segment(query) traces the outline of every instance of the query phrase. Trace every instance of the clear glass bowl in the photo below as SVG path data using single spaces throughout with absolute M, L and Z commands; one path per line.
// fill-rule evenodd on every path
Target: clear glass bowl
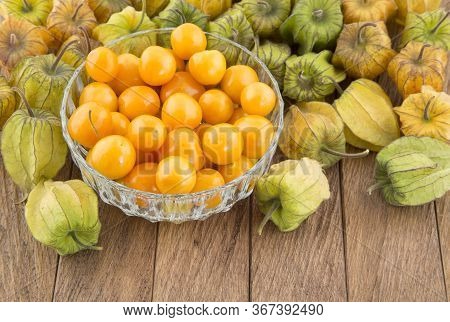
M 240 59 L 256 70 L 261 81 L 270 85 L 277 95 L 277 103 L 275 108 L 268 118 L 272 121 L 275 131 L 270 147 L 262 158 L 255 164 L 253 168 L 240 177 L 220 187 L 196 193 L 171 195 L 154 194 L 140 191 L 129 188 L 105 177 L 89 166 L 85 159 L 87 151 L 70 137 L 67 127 L 68 119 L 75 109 L 81 91 L 87 82 L 87 78 L 84 73 L 84 63 L 76 70 L 65 91 L 62 104 L 61 115 L 63 134 L 68 145 L 73 160 L 80 170 L 84 181 L 94 189 L 105 203 L 118 207 L 127 215 L 141 217 L 153 222 L 168 221 L 176 223 L 193 220 L 203 220 L 214 214 L 228 211 L 238 201 L 248 197 L 252 193 L 256 180 L 266 172 L 271 163 L 272 158 L 276 150 L 278 140 L 283 124 L 283 101 L 276 81 L 267 68 L 253 53 L 236 43 L 213 34 L 208 34 L 208 38 L 219 44 L 218 50 L 223 51 L 224 46 L 232 46 L 240 52 Z M 120 38 L 107 45 L 120 54 L 126 51 L 127 42 L 136 37 L 141 37 L 139 43 L 146 43 L 144 48 L 151 44 L 161 45 L 166 43 L 172 29 L 160 29 L 140 32 Z M 206 203 L 213 198 L 215 202 Z M 213 203 L 214 207 L 210 207 Z

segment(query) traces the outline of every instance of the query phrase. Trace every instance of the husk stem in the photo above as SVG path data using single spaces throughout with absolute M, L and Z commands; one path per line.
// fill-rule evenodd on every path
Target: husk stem
M 447 18 L 449 16 L 450 12 L 447 12 L 439 21 L 436 25 L 430 32 L 433 34 L 435 33 L 442 24 Z
M 376 183 L 368 188 L 367 193 L 370 195 L 375 191 L 383 188 L 386 184 L 386 182 L 384 181 L 380 181 Z
M 262 8 L 263 6 L 266 14 L 270 12 L 272 9 L 272 8 L 271 4 L 264 0 L 260 0 L 256 2 L 258 3 L 257 4 L 262 6 Z
M 280 200 L 276 199 L 278 200 L 274 200 L 272 205 L 268 212 L 265 215 L 261 223 L 258 228 L 258 235 L 261 235 L 265 226 L 270 219 L 274 213 L 274 212 L 280 208 L 281 204 Z
M 431 47 L 431 45 L 429 44 L 424 44 L 421 49 L 417 58 L 417 62 L 420 62 L 423 58 L 424 53 L 426 48 Z
M 20 97 L 24 104 L 27 110 L 30 117 L 35 117 L 35 115 L 31 107 L 28 102 L 24 93 L 20 88 L 14 86 L 10 88 L 12 89 L 11 90 L 15 91 Z
M 321 19 L 322 19 L 324 14 L 324 10 L 320 9 L 315 9 L 317 10 L 313 10 L 312 14 L 314 18 Z
M 363 36 L 363 32 L 365 28 L 370 27 L 376 27 L 378 26 L 374 23 L 372 22 L 369 22 L 365 23 L 359 28 L 357 37 L 358 45 L 364 42 Z
M 308 76 L 304 76 L 304 71 L 302 70 L 298 75 L 298 79 L 302 87 L 302 88 L 307 89 L 311 89 L 312 87 L 311 81 L 312 77 Z
M 145 18 L 146 14 L 146 6 L 147 6 L 146 2 L 148 2 L 145 0 L 143 0 L 141 1 L 142 5 L 142 10 L 140 19 L 138 25 L 131 31 L 134 32 L 138 31 L 142 24 Z
M 331 77 L 327 75 L 323 76 L 322 76 L 321 80 L 322 84 L 324 83 L 324 79 L 327 79 L 331 81 L 331 82 L 334 86 L 340 95 L 342 95 L 344 92 L 343 88 L 342 88 L 336 80 Z
M 429 109 L 431 105 L 431 104 L 435 98 L 434 95 L 427 103 L 424 109 L 424 120 L 429 121 L 431 120 L 430 116 Z
M 370 151 L 367 149 L 364 151 L 357 153 L 352 153 L 340 152 L 329 148 L 325 146 L 324 146 L 320 149 L 323 151 L 330 154 L 338 157 L 347 158 L 359 158 L 366 157 L 368 154 L 369 156 Z
M 91 46 L 90 39 L 88 32 L 84 26 L 80 26 L 79 29 L 83 35 L 83 38 L 85 42 L 87 51 L 87 55 L 92 50 Z
M 17 38 L 16 34 L 12 33 L 10 35 L 9 43 L 11 46 L 15 46 L 17 42 Z
M 81 242 L 76 236 L 75 232 L 74 231 L 70 231 L 68 235 L 83 249 L 86 249 L 99 251 L 103 249 L 103 248 L 98 246 L 86 245 Z
M 22 2 L 25 8 L 29 11 L 32 9 L 31 5 L 29 4 L 27 0 L 22 0 Z
M 78 43 L 78 40 L 72 40 L 63 47 L 57 56 L 50 69 L 51 72 L 55 72 L 56 69 L 62 57 L 69 47 L 76 43 Z

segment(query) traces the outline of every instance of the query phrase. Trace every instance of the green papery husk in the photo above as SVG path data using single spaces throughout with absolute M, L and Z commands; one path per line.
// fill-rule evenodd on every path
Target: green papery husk
M 420 42 L 429 44 L 439 48 L 442 48 L 446 50 L 450 50 L 450 20 L 449 13 L 441 9 L 440 9 L 429 12 L 425 12 L 421 14 L 410 12 L 408 14 L 406 20 L 405 28 L 402 34 L 401 48 L 405 47 L 410 41 Z
M 329 199 L 330 193 L 328 181 L 321 166 L 317 161 L 306 158 L 299 160 L 288 160 L 271 166 L 267 174 L 261 177 L 257 183 L 255 193 L 258 207 L 265 217 L 258 229 L 260 235 L 265 225 L 269 219 L 277 226 L 280 231 L 287 232 L 294 230 L 300 226 L 300 224 L 316 211 L 323 201 Z
M 269 37 L 275 34 L 282 24 L 288 17 L 291 9 L 291 0 L 242 0 L 234 5 L 234 7 L 242 11 L 246 16 L 256 34 L 263 37 Z
M 7 120 L 15 110 L 16 104 L 15 95 L 8 83 L 7 79 L 0 75 L 0 131 Z
M 250 50 L 253 47 L 255 35 L 250 24 L 242 11 L 235 9 L 231 9 L 221 16 L 208 24 L 208 32 L 221 36 L 237 43 L 245 47 Z M 208 36 L 208 49 L 213 49 L 218 50 L 224 54 L 228 65 L 235 65 L 239 58 L 241 50 L 216 38 Z
M 368 155 L 369 151 L 355 154 L 346 154 L 346 142 L 344 134 L 344 124 L 337 112 L 330 104 L 323 102 L 309 102 L 291 106 L 284 119 L 284 126 L 278 144 L 284 155 L 291 159 L 300 159 L 304 157 L 310 158 L 319 162 L 323 168 L 329 168 L 335 164 L 344 157 L 351 158 L 363 157 Z
M 48 111 L 40 109 L 20 109 L 15 111 L 5 124 L 1 138 L 1 150 L 4 166 L 14 182 L 25 192 L 30 192 L 40 181 L 54 178 L 65 163 L 68 149 L 62 134 L 61 124 L 58 118 Z
M 33 108 L 47 110 L 58 116 L 60 115 L 60 109 L 64 91 L 75 69 L 71 66 L 57 59 L 56 55 L 50 54 L 48 55 L 29 57 L 23 60 L 12 70 L 12 84 L 24 91 L 26 99 Z
M 386 147 L 378 154 L 376 159 L 375 178 L 377 183 L 369 189 L 369 194 L 378 189 L 382 189 L 383 196 L 388 203 L 397 206 L 416 206 L 425 204 L 443 196 L 446 192 L 450 190 L 450 146 L 439 140 L 427 137 L 402 137 Z
M 145 0 L 146 2 L 146 12 L 149 17 L 153 17 L 158 14 L 168 5 L 169 1 L 170 0 Z M 142 10 L 143 2 L 142 0 L 131 0 L 133 7 L 135 7 L 138 11 Z
M 400 130 L 397 117 L 394 112 L 392 102 L 380 85 L 368 79 L 360 79 L 352 82 L 348 88 L 341 94 L 340 98 L 335 100 L 333 104 L 343 121 L 345 125 L 344 131 L 347 142 L 352 145 L 359 148 L 368 149 L 372 151 L 378 151 L 400 137 Z
M 296 101 L 309 101 L 322 100 L 327 96 L 331 94 L 335 91 L 335 86 L 334 82 L 338 83 L 344 80 L 346 76 L 344 72 L 337 69 L 330 63 L 332 53 L 326 50 L 317 54 L 313 53 L 309 53 L 302 56 L 291 56 L 286 62 L 286 71 L 284 79 L 284 86 L 283 95 L 288 97 Z
M 98 200 L 97 196 L 93 190 L 83 182 L 79 180 L 72 180 L 65 182 L 42 181 L 31 191 L 25 209 L 25 216 L 27 224 L 34 238 L 45 245 L 53 248 L 61 255 L 66 255 L 73 254 L 81 250 L 88 249 L 100 250 L 101 248 L 94 246 L 97 244 L 101 226 L 98 216 Z
M 277 81 L 281 90 L 284 85 L 284 79 L 286 71 L 286 61 L 291 55 L 291 49 L 289 45 L 282 43 L 276 43 L 268 40 L 264 40 L 260 45 L 257 41 L 253 51 L 258 57 L 268 68 Z
M 47 17 L 50 12 L 52 8 L 53 2 L 52 0 L 25 0 L 27 1 L 19 0 L 3 0 L 2 2 L 7 8 L 9 13 L 20 19 L 25 19 L 35 25 L 41 26 L 45 26 L 46 24 Z
M 113 14 L 108 21 L 109 22 L 97 26 L 93 31 L 93 35 L 95 39 L 110 47 L 118 54 L 129 53 L 140 56 L 144 50 L 148 47 L 156 44 L 156 34 L 152 33 L 144 35 L 137 36 L 126 40 L 122 40 L 116 43 L 113 42 L 119 38 L 140 31 L 156 29 L 156 24 L 151 21 L 144 11 L 137 11 L 132 7 L 127 7 L 120 12 Z
M 290 42 L 299 44 L 299 54 L 333 48 L 343 26 L 343 15 L 341 9 L 341 1 L 337 0 L 303 0 L 296 3 L 288 19 L 280 26 L 280 32 L 283 38 Z
M 191 23 L 199 26 L 202 30 L 206 30 L 207 25 L 209 17 L 200 10 L 195 7 L 187 2 L 180 0 L 170 0 L 170 1 L 166 8 L 162 11 L 154 19 L 155 23 L 161 28 L 175 28 L 185 23 Z M 166 35 L 160 35 L 159 40 L 164 47 L 170 47 L 170 36 Z

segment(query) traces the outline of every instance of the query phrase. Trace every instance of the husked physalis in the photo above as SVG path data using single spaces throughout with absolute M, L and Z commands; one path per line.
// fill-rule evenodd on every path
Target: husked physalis
M 139 72 L 142 79 L 148 84 L 152 86 L 160 86 L 165 84 L 171 80 L 175 74 L 177 67 L 175 58 L 173 54 L 168 50 L 162 47 L 156 46 L 149 46 L 142 54 L 141 59 L 139 67 Z
M 220 172 L 226 183 L 238 178 L 253 167 L 254 166 L 254 162 L 250 159 L 243 155 L 242 155 L 240 159 L 232 163 L 226 165 L 218 166 L 218 171 Z
M 68 129 L 69 133 L 73 139 L 82 145 L 87 148 L 92 148 L 100 139 L 112 134 L 112 119 L 110 111 L 104 107 L 94 102 L 90 102 L 82 105 L 76 109 L 69 119 L 68 124 Z
M 217 171 L 213 169 L 207 168 L 199 170 L 196 174 L 196 183 L 192 191 L 193 192 L 199 192 L 219 187 L 224 185 L 225 183 L 224 179 L 221 174 Z M 207 208 L 212 208 L 218 205 L 221 201 L 221 197 L 217 194 L 211 197 L 207 198 L 206 202 Z
M 160 152 L 163 158 L 170 156 L 179 156 L 187 158 L 197 171 L 203 168 L 205 164 L 205 158 L 201 147 L 200 140 L 198 136 L 194 131 L 189 128 L 181 127 L 182 128 L 177 128 L 169 132 L 163 146 L 161 147 Z
M 106 108 L 111 112 L 114 112 L 118 110 L 118 101 L 117 97 L 115 93 L 111 88 L 111 87 L 104 83 L 94 82 L 84 87 L 80 95 L 79 102 L 80 105 L 87 103 L 92 102 L 96 103 Z
M 118 64 L 118 69 L 117 73 L 112 80 L 108 83 L 118 96 L 128 88 L 134 86 L 142 86 L 146 84 L 142 79 L 139 73 L 140 58 L 130 53 L 120 54 L 117 58 Z
M 223 53 L 217 50 L 208 50 L 208 38 L 197 23 L 186 23 L 175 28 L 170 37 L 171 49 L 153 44 L 142 49 L 140 57 L 131 53 L 118 54 L 117 48 L 97 47 L 88 54 L 85 67 L 89 82 L 81 91 L 77 107 L 68 120 L 69 136 L 86 150 L 86 161 L 89 166 L 107 178 L 132 189 L 159 194 L 188 194 L 217 188 L 244 175 L 272 148 L 276 130 L 270 119 L 274 111 L 279 106 L 277 89 L 263 82 L 254 68 L 241 61 L 239 65 L 228 65 Z M 199 200 L 181 209 L 168 207 L 164 211 L 189 211 L 194 207 L 214 208 L 221 203 L 221 196 L 216 191 L 199 195 Z M 191 12 L 198 14 L 195 8 L 182 2 L 172 0 L 166 10 L 156 20 L 166 19 L 168 13 L 180 16 Z M 144 197 L 138 196 L 134 201 L 139 208 L 149 207 Z M 118 17 L 113 14 L 109 20 Z M 160 45 L 166 41 L 161 38 Z
M 274 133 L 274 128 L 271 122 L 266 118 L 259 115 L 249 115 L 241 118 L 237 120 L 234 124 L 239 130 L 242 135 L 243 139 L 243 146 L 244 144 L 243 154 L 249 158 L 253 159 L 257 159 L 261 158 L 268 149 L 272 140 Z
M 118 104 L 120 113 L 132 120 L 139 116 L 144 115 L 151 115 L 156 116 L 160 111 L 160 107 L 161 103 L 158 95 L 154 89 L 148 86 L 132 86 L 123 91 L 119 97 Z
M 232 101 L 230 97 L 222 91 L 218 89 L 211 89 L 202 94 L 199 100 L 200 105 L 202 110 L 203 120 L 210 124 L 215 124 L 224 123 L 228 121 L 232 115 L 234 111 L 234 106 Z
M 225 73 L 222 79 L 220 86 L 223 91 L 232 99 L 235 104 L 240 104 L 241 100 L 241 94 L 244 88 L 249 85 L 253 83 L 259 82 L 259 78 L 255 70 L 248 66 L 244 65 L 236 65 L 228 68 Z
M 166 100 L 163 106 L 162 111 L 161 118 L 166 125 L 171 129 L 179 127 L 186 127 L 194 129 L 201 123 L 202 117 L 202 110 L 198 102 L 194 99 L 188 95 L 183 93 L 175 93 Z
M 156 174 L 156 184 L 158 188 L 162 193 L 173 194 L 177 194 L 190 193 L 196 185 L 196 173 L 195 169 L 189 161 L 188 159 L 178 156 L 171 156 L 164 159 L 159 163 Z
M 202 144 L 205 156 L 215 164 L 220 165 L 225 165 L 236 161 L 240 158 L 244 148 L 243 136 L 238 127 L 225 123 L 214 125 L 207 129 L 203 135 Z
M 115 78 L 119 71 L 118 57 L 111 49 L 104 47 L 98 47 L 89 53 L 86 59 L 86 63 L 85 67 L 88 74 L 91 78 L 98 82 L 102 82 L 106 83 L 111 81 Z
M 134 168 L 136 161 L 136 151 L 131 142 L 125 137 L 118 135 L 110 135 L 98 141 L 90 151 L 87 158 L 88 160 L 88 164 L 101 174 L 108 178 L 113 180 L 120 179 L 127 175 Z

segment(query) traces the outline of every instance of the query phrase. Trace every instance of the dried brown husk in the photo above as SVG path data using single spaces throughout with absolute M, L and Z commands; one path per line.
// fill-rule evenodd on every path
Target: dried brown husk
M 131 1 L 127 0 L 88 0 L 89 6 L 93 11 L 96 18 L 99 23 L 103 23 L 107 21 L 112 14 L 120 11 L 127 7 L 132 5 Z
M 337 43 L 337 47 L 332 60 L 334 65 L 345 70 L 348 75 L 353 78 L 361 78 L 374 79 L 383 73 L 386 69 L 389 63 L 396 54 L 392 47 L 392 43 L 387 30 L 385 23 L 381 21 L 375 23 L 371 22 L 361 23 L 355 23 L 344 25 L 344 28 L 339 37 Z
M 0 23 L 0 60 L 10 69 L 14 67 L 19 61 L 25 57 L 46 54 L 48 51 L 47 41 L 48 37 L 47 32 L 43 27 L 36 26 L 24 19 L 18 19 L 13 16 L 9 16 L 7 19 Z
M 428 86 L 424 86 L 421 93 L 411 95 L 403 102 L 401 106 L 395 108 L 395 112 L 400 116 L 401 129 L 404 134 L 408 136 L 426 136 L 442 140 L 447 143 L 450 143 L 450 96 L 444 92 L 437 92 L 432 88 Z
M 419 42 L 410 42 L 407 46 L 400 51 L 400 53 L 393 58 L 388 67 L 388 73 L 390 77 L 396 85 L 401 95 L 405 98 L 414 93 L 419 93 L 423 85 L 427 85 L 431 86 L 438 91 L 443 91 L 444 86 L 447 76 L 446 68 L 448 60 L 447 52 L 443 49 L 434 47 L 428 44 L 424 44 Z
M 441 0 L 395 0 L 398 7 L 398 11 L 397 22 L 403 25 L 407 16 L 408 12 L 422 13 L 430 11 L 437 9 L 441 6 Z
M 342 0 L 342 5 L 344 17 L 344 22 L 347 24 L 356 22 L 375 21 L 382 21 L 386 22 L 395 14 L 397 10 L 397 6 L 394 0 Z
M 86 0 L 55 0 L 53 8 L 47 19 L 47 28 L 53 36 L 56 43 L 62 43 L 71 36 L 76 33 L 77 33 L 80 27 L 84 28 L 90 33 L 97 23 L 94 13 L 90 7 Z

